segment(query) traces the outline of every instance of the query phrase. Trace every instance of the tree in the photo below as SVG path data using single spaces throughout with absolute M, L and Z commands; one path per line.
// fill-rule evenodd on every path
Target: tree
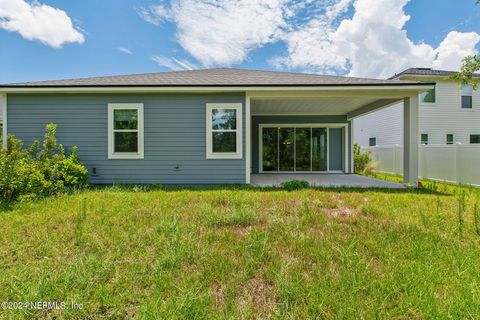
M 471 85 L 474 90 L 476 90 L 480 84 L 480 77 L 475 77 L 475 73 L 477 73 L 480 69 L 480 55 L 476 55 L 474 56 L 468 56 L 463 60 L 463 64 L 459 73 L 454 74 L 451 78 L 459 81 L 462 83 Z
M 468 84 L 472 86 L 475 91 L 480 84 L 480 77 L 475 77 L 475 73 L 480 72 L 480 55 L 475 55 L 473 56 L 468 56 L 464 58 L 462 66 L 460 72 L 455 74 L 456 75 L 451 76 L 452 79 L 460 81 L 461 83 Z M 476 4 L 480 4 L 480 0 L 476 0 Z

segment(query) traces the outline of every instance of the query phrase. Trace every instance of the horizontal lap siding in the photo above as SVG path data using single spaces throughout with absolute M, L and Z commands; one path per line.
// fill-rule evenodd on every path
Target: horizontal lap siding
M 79 147 L 79 156 L 89 169 L 96 168 L 97 175 L 91 177 L 91 182 L 98 184 L 123 183 L 197 184 L 212 184 L 245 183 L 245 159 L 206 159 L 206 103 L 225 102 L 241 102 L 244 107 L 244 93 L 222 93 L 220 94 L 51 94 L 40 95 L 12 94 L 8 96 L 8 131 L 24 141 L 27 148 L 36 139 L 42 139 L 44 132 L 44 128 L 47 123 L 54 123 L 58 124 L 57 135 L 58 142 L 69 148 L 75 145 Z M 130 103 L 144 103 L 145 151 L 144 159 L 119 160 L 107 159 L 108 150 L 107 129 L 107 103 Z M 175 170 L 176 165 L 180 166 L 180 171 Z

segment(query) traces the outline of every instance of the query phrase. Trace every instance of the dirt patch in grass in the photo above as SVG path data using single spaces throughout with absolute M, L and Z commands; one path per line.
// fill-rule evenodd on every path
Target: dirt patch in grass
M 225 300 L 223 288 L 221 284 L 219 283 L 215 283 L 215 284 L 212 291 L 212 295 L 215 302 L 215 305 L 218 307 L 223 307 L 225 302 L 224 300 Z
M 379 275 L 383 275 L 383 271 L 382 268 L 380 261 L 376 258 L 372 258 L 369 263 L 371 268 L 375 273 Z
M 258 224 L 248 225 L 227 225 L 219 226 L 217 227 L 217 231 L 222 232 L 229 232 L 240 238 L 244 237 L 246 235 L 252 231 L 253 229 L 257 229 L 262 228 L 263 224 L 259 223 Z
M 351 217 L 359 215 L 360 211 L 359 209 L 343 206 L 342 207 L 332 208 L 325 208 L 324 211 L 328 216 L 339 217 Z
M 242 310 L 254 310 L 259 319 L 269 318 L 272 314 L 277 304 L 277 298 L 275 292 L 275 287 L 273 283 L 260 276 L 256 276 L 253 278 L 249 279 L 243 288 L 243 293 L 239 301 L 239 308 Z
M 324 234 L 323 229 L 317 226 L 315 226 L 310 229 L 311 233 L 314 237 L 319 239 L 324 238 Z

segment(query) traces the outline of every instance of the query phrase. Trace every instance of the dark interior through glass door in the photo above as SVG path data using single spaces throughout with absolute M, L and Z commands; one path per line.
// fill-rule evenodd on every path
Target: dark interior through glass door
M 327 133 L 327 128 L 301 128 L 287 127 L 285 128 L 263 128 L 262 133 L 262 170 L 265 172 L 276 172 L 280 171 L 291 172 L 301 172 L 324 171 L 328 171 L 328 164 L 327 160 L 328 156 Z

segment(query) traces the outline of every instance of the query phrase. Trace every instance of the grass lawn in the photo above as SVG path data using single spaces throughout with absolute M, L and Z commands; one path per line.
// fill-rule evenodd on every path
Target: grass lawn
M 289 192 L 277 189 L 259 189 L 246 187 L 202 188 L 117 188 L 97 189 L 35 201 L 24 200 L 0 212 L 0 301 L 20 302 L 66 302 L 66 310 L 0 310 L 0 318 L 129 318 L 285 318 L 289 319 L 378 318 L 480 318 L 480 237 L 475 231 L 474 210 L 478 189 L 454 187 L 441 184 L 426 184 L 431 189 L 395 191 L 382 190 L 310 189 Z M 72 302 L 83 305 L 81 309 L 70 308 Z

